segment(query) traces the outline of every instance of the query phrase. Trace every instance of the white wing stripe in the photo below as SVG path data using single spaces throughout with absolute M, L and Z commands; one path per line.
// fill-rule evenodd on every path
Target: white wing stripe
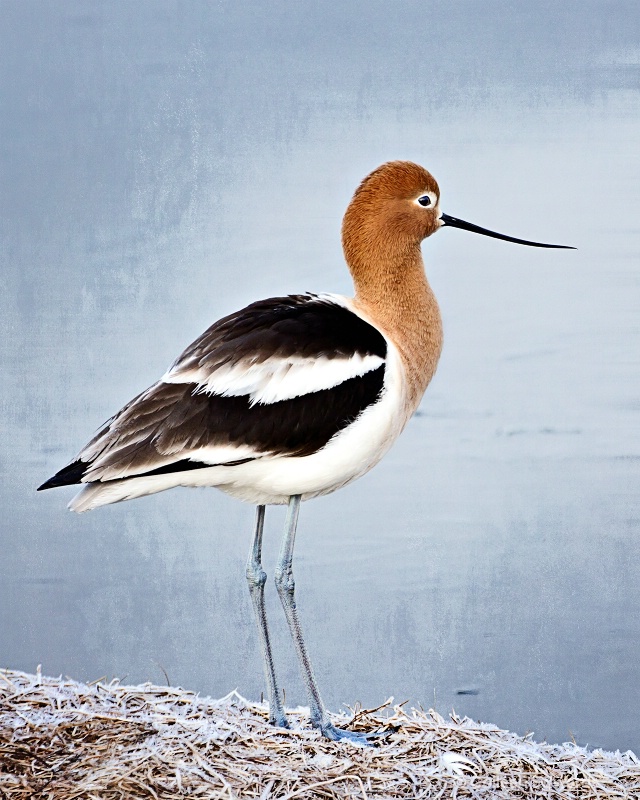
M 222 396 L 236 396 L 249 395 L 251 404 L 270 404 L 322 390 L 330 389 L 350 379 L 361 376 L 384 364 L 384 359 L 376 355 L 362 355 L 355 353 L 349 358 L 339 357 L 329 358 L 322 356 L 315 359 L 296 357 L 271 357 L 259 363 L 251 363 L 245 360 L 232 365 L 222 365 L 204 378 L 199 369 L 174 371 L 170 370 L 161 379 L 167 383 L 197 383 L 197 391 Z
M 191 461 L 214 465 L 222 465 L 246 459 L 257 458 L 272 454 L 268 451 L 261 451 L 249 445 L 211 445 L 209 446 L 180 451 L 180 460 L 187 459 Z M 169 465 L 176 461 L 176 453 L 167 452 L 159 453 L 145 464 L 140 465 L 133 473 L 128 466 L 117 465 L 113 466 L 105 466 L 104 461 L 118 450 L 108 451 L 105 457 L 96 459 L 83 478 L 83 482 L 89 482 L 98 480 L 105 481 L 131 477 Z

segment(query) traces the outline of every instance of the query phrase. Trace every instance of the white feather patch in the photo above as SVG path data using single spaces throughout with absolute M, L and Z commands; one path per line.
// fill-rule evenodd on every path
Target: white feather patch
M 161 380 L 167 383 L 197 383 L 197 391 L 222 396 L 250 396 L 250 405 L 261 404 L 271 404 L 317 391 L 330 389 L 350 379 L 361 376 L 376 369 L 384 363 L 384 359 L 376 355 L 362 355 L 355 353 L 350 358 L 340 357 L 329 358 L 322 356 L 315 359 L 296 357 L 271 357 L 259 363 L 251 363 L 245 360 L 232 365 L 224 365 L 205 376 L 201 369 L 168 371 Z
M 176 452 L 180 458 L 217 466 L 244 460 L 270 455 L 269 451 L 260 451 L 249 445 L 225 445 L 221 444 L 187 450 L 176 450 L 163 453 L 151 458 L 145 463 L 139 464 L 134 471 L 127 465 L 105 466 L 105 462 L 117 454 L 119 448 L 115 447 L 108 450 L 105 456 L 99 457 L 91 464 L 82 480 L 85 484 L 97 481 L 112 481 L 125 478 L 129 479 L 141 474 L 170 465 L 176 461 Z

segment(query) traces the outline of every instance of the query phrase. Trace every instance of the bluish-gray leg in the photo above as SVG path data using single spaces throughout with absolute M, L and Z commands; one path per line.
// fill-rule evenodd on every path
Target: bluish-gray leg
M 265 506 L 260 504 L 257 508 L 255 529 L 246 569 L 246 574 L 253 606 L 258 626 L 269 704 L 269 719 L 272 724 L 285 728 L 289 727 L 283 707 L 277 683 L 268 629 L 264 599 L 264 588 L 267 576 L 262 568 L 261 559 L 261 551 L 265 512 Z
M 336 728 L 331 722 L 320 696 L 304 640 L 298 616 L 294 593 L 295 585 L 292 568 L 292 560 L 300 501 L 300 495 L 295 495 L 290 498 L 284 535 L 275 574 L 276 585 L 284 610 L 302 672 L 309 699 L 311 722 L 314 727 L 319 728 L 324 736 L 332 740 L 347 740 L 364 744 L 372 744 L 366 735 Z

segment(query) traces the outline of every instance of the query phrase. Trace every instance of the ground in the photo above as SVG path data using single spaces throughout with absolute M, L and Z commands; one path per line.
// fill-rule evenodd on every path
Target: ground
M 268 724 L 266 706 L 250 703 L 234 692 L 219 700 L 205 699 L 183 689 L 150 685 L 125 686 L 116 681 L 88 684 L 7 670 L 0 672 L 0 796 L 9 800 L 121 800 L 185 798 L 282 798 L 492 798 L 598 799 L 640 797 L 640 762 L 633 753 L 589 751 L 574 744 L 548 745 L 465 718 L 444 719 L 434 711 L 407 710 L 390 702 L 375 710 L 352 709 L 350 714 L 334 716 L 336 725 L 362 731 L 378 730 L 384 733 L 376 747 L 360 747 L 344 742 L 329 742 L 308 727 L 308 708 L 288 709 L 292 730 L 276 729 Z

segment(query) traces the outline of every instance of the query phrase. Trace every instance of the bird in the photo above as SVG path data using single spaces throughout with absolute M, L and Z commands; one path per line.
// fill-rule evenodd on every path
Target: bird
M 331 720 L 321 696 L 304 639 L 295 599 L 293 556 L 300 502 L 333 492 L 367 473 L 386 453 L 411 418 L 435 372 L 442 349 L 443 333 L 439 306 L 425 273 L 421 242 L 446 226 L 524 245 L 547 248 L 576 249 L 509 237 L 441 212 L 439 184 L 426 169 L 410 161 L 390 161 L 373 170 L 358 186 L 342 220 L 342 246 L 355 289 L 353 298 L 329 293 L 305 293 L 260 300 L 215 322 L 180 355 L 158 381 L 138 395 L 107 421 L 72 462 L 42 484 L 37 490 L 79 484 L 82 488 L 68 506 L 77 513 L 180 486 L 213 487 L 257 507 L 246 573 L 261 646 L 271 724 L 289 727 L 276 674 L 264 600 L 266 574 L 262 565 L 262 542 L 266 505 L 288 505 L 283 538 L 275 570 L 275 581 L 309 698 L 310 724 L 328 739 L 371 745 L 372 735 L 339 728 Z

